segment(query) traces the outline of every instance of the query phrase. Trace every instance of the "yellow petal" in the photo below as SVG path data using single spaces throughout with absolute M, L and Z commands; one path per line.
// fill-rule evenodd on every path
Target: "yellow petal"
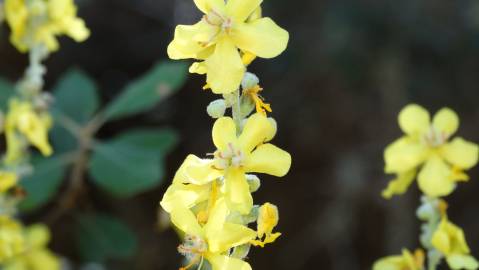
M 441 158 L 436 155 L 432 155 L 428 160 L 424 166 L 419 173 L 418 178 L 418 183 L 421 190 L 427 195 L 433 197 L 437 197 L 449 195 L 454 189 L 456 185 L 451 179 L 452 174 L 451 169 Z
M 198 54 L 207 49 L 209 45 L 211 37 L 217 32 L 218 28 L 209 24 L 205 20 L 201 20 L 201 21 L 193 25 L 179 25 L 175 28 L 175 32 L 173 41 L 168 45 L 167 52 L 169 57 L 176 60 L 180 59 L 193 58 L 197 58 Z
M 227 206 L 226 207 L 226 202 L 222 199 L 218 199 L 212 208 L 210 212 L 209 217 L 207 223 L 204 228 L 205 234 L 208 239 L 221 231 L 225 223 L 227 217 L 229 213 L 229 210 Z
M 238 50 L 232 40 L 226 36 L 222 36 L 218 40 L 213 54 L 204 61 L 207 68 L 207 82 L 215 94 L 226 94 L 237 90 L 243 78 L 245 70 L 245 67 L 242 61 Z
M 452 142 L 445 144 L 440 150 L 442 157 L 446 159 L 450 163 L 462 169 L 469 169 L 476 165 L 478 161 L 479 155 L 479 149 L 478 145 L 467 141 L 461 138 L 455 138 Z
M 43 247 L 47 245 L 51 238 L 50 233 L 48 227 L 42 224 L 36 224 L 29 226 L 26 231 L 26 238 L 30 246 L 37 247 Z
M 267 117 L 259 113 L 255 113 L 248 118 L 241 134 L 239 138 L 239 142 L 241 146 L 241 149 L 248 153 L 252 151 L 255 147 L 264 142 L 273 134 L 275 129 Z
M 176 173 L 172 183 L 181 183 L 186 184 L 186 183 L 198 185 L 204 185 L 213 181 L 222 176 L 224 176 L 222 172 L 218 170 L 213 168 L 213 160 L 207 159 L 201 159 L 194 155 L 188 155 Z
M 411 104 L 402 109 L 398 118 L 399 124 L 401 128 L 406 134 L 414 136 L 415 135 L 419 135 L 425 132 L 429 129 L 430 125 L 430 116 L 427 110 L 420 106 L 416 104 Z
M 453 254 L 455 255 L 448 256 L 446 259 L 449 266 L 451 268 L 454 270 L 466 269 L 469 270 L 474 270 L 479 268 L 479 264 L 478 262 L 473 256 L 460 254 Z
M 201 237 L 203 235 L 203 231 L 198 222 L 193 212 L 186 208 L 182 203 L 177 201 L 172 207 L 171 216 L 171 222 L 179 229 L 187 234 Z
M 386 162 L 385 171 L 387 173 L 402 173 L 407 172 L 422 164 L 427 157 L 428 153 L 428 148 L 422 144 L 418 141 L 408 137 L 403 137 L 390 144 L 385 150 L 384 154 L 385 164 Z
M 209 236 L 208 239 L 209 250 L 214 253 L 221 253 L 230 249 L 230 248 L 238 246 L 247 243 L 252 240 L 256 237 L 256 232 L 253 230 L 243 225 L 236 224 L 230 223 L 225 223 L 221 230 L 217 231 L 216 233 Z
M 416 171 L 415 170 L 411 170 L 404 173 L 399 174 L 394 180 L 390 181 L 386 189 L 382 191 L 382 196 L 387 199 L 390 199 L 392 196 L 404 194 L 413 181 L 416 175 Z
M 221 117 L 215 121 L 212 131 L 212 136 L 214 145 L 220 150 L 228 149 L 228 144 L 235 144 L 237 140 L 236 125 L 233 119 L 229 117 Z
M 213 270 L 252 270 L 251 266 L 246 262 L 239 259 L 226 256 L 217 254 L 211 254 L 206 257 L 212 266 Z
M 86 27 L 85 22 L 81 19 L 76 18 L 71 20 L 66 28 L 67 30 L 68 35 L 72 38 L 77 42 L 81 42 L 87 39 L 90 35 L 90 30 Z
M 235 22 L 243 22 L 261 5 L 262 1 L 263 0 L 228 0 L 226 6 L 226 12 L 229 16 L 233 17 Z
M 177 201 L 181 201 L 186 208 L 191 208 L 200 203 L 208 200 L 211 188 L 210 185 L 201 185 L 201 186 L 189 184 L 188 185 L 180 184 L 172 184 L 167 190 L 163 196 L 160 204 L 165 211 L 169 213 L 171 212 L 173 207 Z
M 208 14 L 211 10 L 215 10 L 215 12 L 222 13 L 223 13 L 225 9 L 225 5 L 224 0 L 194 0 L 194 2 L 198 9 L 201 10 L 204 14 Z
M 456 132 L 459 126 L 459 119 L 456 113 L 452 110 L 448 108 L 442 108 L 441 110 L 436 113 L 433 119 L 433 125 L 440 133 L 445 135 L 446 138 Z
M 233 211 L 237 211 L 243 214 L 248 214 L 251 210 L 253 205 L 253 201 L 246 178 L 244 172 L 238 169 L 230 168 L 226 175 L 225 180 L 225 197 L 229 208 Z
M 275 205 L 268 203 L 264 203 L 259 209 L 258 217 L 257 222 L 257 233 L 259 238 L 261 238 L 266 234 L 271 234 L 273 230 L 277 225 L 279 220 L 279 216 L 278 209 Z
M 190 66 L 189 71 L 190 73 L 194 73 L 198 74 L 203 75 L 207 73 L 207 70 L 205 65 L 204 62 L 195 62 Z
M 252 53 L 263 58 L 272 58 L 277 56 L 285 50 L 288 44 L 289 36 L 288 32 L 277 25 L 274 21 L 269 18 L 262 18 L 252 22 L 239 24 L 233 28 L 231 36 L 235 44 L 243 51 Z
M 264 173 L 280 177 L 284 176 L 289 171 L 291 164 L 291 155 L 287 152 L 271 144 L 264 144 L 257 147 L 252 153 L 249 157 L 245 165 L 245 170 L 248 172 Z

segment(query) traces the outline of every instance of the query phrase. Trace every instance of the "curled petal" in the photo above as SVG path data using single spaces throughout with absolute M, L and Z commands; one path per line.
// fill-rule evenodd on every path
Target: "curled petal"
M 452 110 L 448 108 L 442 108 L 441 110 L 436 113 L 433 119 L 433 126 L 439 131 L 447 137 L 448 137 L 456 132 L 459 126 L 459 119 L 456 113 Z
M 421 134 L 425 132 L 429 129 L 430 123 L 430 116 L 427 110 L 420 106 L 416 104 L 410 104 L 405 107 L 400 113 L 398 119 L 399 124 L 404 133 L 412 136 Z
M 476 165 L 478 161 L 479 155 L 479 149 L 478 145 L 467 141 L 461 138 L 456 138 L 451 142 L 444 145 L 440 150 L 442 157 L 446 159 L 450 163 L 462 169 L 469 169 Z
M 199 185 L 203 185 L 211 182 L 224 175 L 222 172 L 213 168 L 213 161 L 208 159 L 201 159 L 194 155 L 188 155 L 187 157 L 176 173 L 172 183 L 184 183 Z
M 433 197 L 437 197 L 449 195 L 454 189 L 456 185 L 452 178 L 452 170 L 441 158 L 436 155 L 432 155 L 428 160 L 424 166 L 419 173 L 418 178 L 418 183 L 421 190 L 427 195 Z
M 213 54 L 204 61 L 207 69 L 207 83 L 215 94 L 226 94 L 237 90 L 243 78 L 245 68 L 237 48 L 231 39 L 226 36 L 222 36 L 218 40 Z
M 259 146 L 253 151 L 248 160 L 245 166 L 246 171 L 249 172 L 264 173 L 280 177 L 284 176 L 289 170 L 291 165 L 291 155 L 287 152 L 271 144 L 264 144 Z
M 213 128 L 212 133 L 213 142 L 218 149 L 221 150 L 226 149 L 230 143 L 235 144 L 237 140 L 236 125 L 233 119 L 229 117 L 222 117 L 215 121 Z
M 392 196 L 404 194 L 413 181 L 416 175 L 416 171 L 415 170 L 411 170 L 404 173 L 399 174 L 394 180 L 390 181 L 386 189 L 382 191 L 382 196 L 387 199 L 390 199 Z
M 169 44 L 167 50 L 168 56 L 172 59 L 178 60 L 179 59 L 196 58 L 206 50 L 208 50 L 211 41 L 211 37 L 215 35 L 218 30 L 218 28 L 209 24 L 205 20 L 201 20 L 201 21 L 193 25 L 179 25 L 175 28 L 175 32 L 173 41 Z
M 195 216 L 192 211 L 185 207 L 180 201 L 176 201 L 172 206 L 171 217 L 171 222 L 179 229 L 187 234 L 197 236 L 203 236 L 203 231 L 198 222 Z
M 237 46 L 243 51 L 249 52 L 263 58 L 272 58 L 277 56 L 285 50 L 287 46 L 289 38 L 289 33 L 277 25 L 274 21 L 269 18 L 261 18 L 249 23 L 243 23 L 236 26 L 233 30 L 231 36 Z
M 210 251 L 214 253 L 221 253 L 228 250 L 233 247 L 239 246 L 243 244 L 247 243 L 252 240 L 256 237 L 255 231 L 243 225 L 230 223 L 225 223 L 223 227 L 218 231 L 214 234 L 208 235 L 208 242 Z
M 172 184 L 167 190 L 163 196 L 160 204 L 165 211 L 169 213 L 172 211 L 172 208 L 177 201 L 181 201 L 186 208 L 191 208 L 200 203 L 205 201 L 209 198 L 210 190 L 211 190 L 210 185 L 202 185 L 202 186 L 187 184 L 189 185 L 181 184 Z
M 239 138 L 239 142 L 243 150 L 247 152 L 251 152 L 255 147 L 264 142 L 268 140 L 275 131 L 275 128 L 267 118 L 267 117 L 259 113 L 256 113 L 249 117 L 247 121 Z

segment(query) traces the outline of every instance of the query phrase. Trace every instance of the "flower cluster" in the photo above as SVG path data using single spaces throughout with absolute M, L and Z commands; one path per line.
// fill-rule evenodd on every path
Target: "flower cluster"
M 24 77 L 16 84 L 16 91 L 9 100 L 6 114 L 2 113 L 1 130 L 4 134 L 6 139 L 6 153 L 0 163 L 0 268 L 7 270 L 61 270 L 60 259 L 46 248 L 50 238 L 50 232 L 44 225 L 38 224 L 26 227 L 16 218 L 17 206 L 25 195 L 21 188 L 18 184 L 29 171 L 31 166 L 29 160 L 31 146 L 39 150 L 43 156 L 50 156 L 53 151 L 48 139 L 48 132 L 52 125 L 52 119 L 48 110 L 51 102 L 49 95 L 43 92 L 43 76 L 46 70 L 41 62 L 47 57 L 49 52 L 57 50 L 59 46 L 55 36 L 66 34 L 78 41 L 83 41 L 88 37 L 89 31 L 82 20 L 76 17 L 76 9 L 73 0 L 5 0 L 3 5 L 5 17 L 11 29 L 11 42 L 20 52 L 29 52 L 30 64 L 26 71 Z
M 180 268 L 184 270 L 195 266 L 200 269 L 209 267 L 214 270 L 246 270 L 252 268 L 245 260 L 251 245 L 263 247 L 267 244 L 274 242 L 281 234 L 274 231 L 279 219 L 278 207 L 270 203 L 255 205 L 252 195 L 260 186 L 260 179 L 255 174 L 259 173 L 282 177 L 289 171 L 291 164 L 290 154 L 270 143 L 277 131 L 276 121 L 266 115 L 273 110 L 259 93 L 263 90 L 260 86 L 258 76 L 246 70 L 248 66 L 256 57 L 269 58 L 277 56 L 286 48 L 289 36 L 287 32 L 275 24 L 270 18 L 262 17 L 261 0 L 194 0 L 195 5 L 205 14 L 196 25 L 180 25 L 176 27 L 174 39 L 168 47 L 168 53 L 171 59 L 184 59 L 191 58 L 199 60 L 190 66 L 190 73 L 206 74 L 206 84 L 204 88 L 223 96 L 209 104 L 207 111 L 210 116 L 216 119 L 212 129 L 212 139 L 215 149 L 204 158 L 189 155 L 177 171 L 173 180 L 160 202 L 161 207 L 170 214 L 172 223 L 180 232 L 184 242 L 177 249 L 188 261 L 187 266 Z M 249 227 L 252 222 L 257 222 L 256 230 Z M 227 109 L 231 109 L 232 117 L 225 116 Z
M 405 135 L 388 146 L 384 153 L 385 165 L 385 172 L 397 175 L 382 193 L 383 197 L 389 199 L 394 195 L 404 194 L 417 176 L 418 185 L 423 194 L 422 203 L 417 212 L 418 218 L 425 223 L 421 227 L 422 233 L 420 239 L 423 247 L 427 249 L 428 269 L 435 269 L 444 257 L 451 269 L 479 269 L 479 262 L 471 255 L 462 229 L 450 221 L 447 215 L 447 204 L 442 197 L 449 195 L 455 190 L 457 183 L 468 181 L 470 177 L 464 172 L 478 164 L 479 154 L 479 146 L 459 137 L 451 138 L 459 127 L 459 118 L 455 112 L 448 108 L 444 108 L 438 111 L 431 120 L 429 113 L 419 105 L 412 104 L 405 107 L 400 113 L 398 119 L 399 125 Z M 413 255 L 406 249 L 401 256 L 386 257 L 376 262 L 373 268 L 374 270 L 397 269 L 424 269 L 424 252 L 420 249 Z

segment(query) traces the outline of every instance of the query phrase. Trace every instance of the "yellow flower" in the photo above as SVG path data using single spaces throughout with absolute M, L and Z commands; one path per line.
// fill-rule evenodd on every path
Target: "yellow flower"
M 262 18 L 259 8 L 262 0 L 230 0 L 226 2 L 222 0 L 194 0 L 196 6 L 205 14 L 199 22 L 193 25 L 180 25 L 176 27 L 174 39 L 168 47 L 168 56 L 173 59 L 184 59 L 191 58 L 205 60 L 190 67 L 190 72 L 202 74 L 207 74 L 207 84 L 214 93 L 221 94 L 233 92 L 238 89 L 245 71 L 245 65 L 250 63 L 254 59 L 253 55 L 263 58 L 271 58 L 275 57 L 284 51 L 287 45 L 289 37 L 288 32 L 276 25 L 271 19 L 266 17 Z M 242 60 L 242 53 L 244 57 L 244 64 Z
M 7 261 L 3 269 L 6 270 L 42 270 L 46 269 L 51 270 L 59 270 L 61 266 L 59 258 L 49 250 L 47 249 L 47 245 L 50 240 L 50 233 L 47 227 L 40 224 L 35 224 L 25 230 L 26 251 L 18 255 Z
M 22 226 L 17 222 L 9 217 L 4 215 L 0 215 L 0 263 L 2 263 L 6 260 L 18 254 L 24 250 L 24 239 L 22 231 Z
M 224 183 L 221 189 L 231 210 L 238 211 L 243 214 L 248 214 L 253 206 L 253 201 L 246 178 L 246 173 L 264 173 L 280 177 L 284 176 L 288 172 L 291 165 L 291 157 L 289 153 L 271 144 L 265 142 L 270 141 L 276 132 L 275 128 L 268 118 L 260 114 L 254 114 L 248 118 L 240 135 L 238 136 L 236 125 L 233 119 L 229 117 L 224 117 L 220 118 L 215 122 L 212 133 L 213 141 L 217 149 L 214 154 L 214 158 L 213 162 L 209 161 L 199 166 L 191 166 L 187 169 L 189 174 L 192 179 L 196 179 L 198 185 L 202 185 L 212 181 L 212 179 L 204 176 L 214 175 L 219 173 L 224 176 Z
M 7 152 L 5 160 L 8 165 L 16 162 L 21 158 L 24 145 L 20 134 L 26 137 L 30 143 L 40 150 L 40 151 L 44 156 L 48 156 L 52 154 L 52 149 L 48 141 L 48 131 L 52 124 L 51 117 L 46 113 L 40 113 L 35 112 L 31 104 L 27 102 L 20 101 L 14 98 L 10 103 L 9 110 L 5 122 L 5 130 L 7 142 Z
M 84 41 L 88 37 L 90 33 L 83 20 L 76 17 L 77 10 L 73 0 L 5 0 L 5 11 L 6 19 L 11 29 L 11 41 L 17 48 L 20 52 L 25 52 L 37 45 L 43 45 L 50 51 L 54 51 L 58 49 L 58 42 L 55 36 L 66 34 L 78 42 Z
M 405 107 L 399 114 L 399 124 L 405 135 L 387 147 L 384 154 L 386 164 L 385 169 L 386 173 L 392 173 L 397 174 L 397 178 L 390 183 L 387 189 L 383 192 L 383 196 L 388 198 L 395 194 L 403 194 L 418 172 L 418 185 L 426 195 L 434 197 L 448 195 L 453 191 L 458 181 L 467 181 L 468 177 L 463 171 L 472 168 L 478 161 L 479 149 L 477 145 L 458 137 L 449 142 L 450 137 L 458 130 L 459 120 L 455 112 L 448 108 L 444 108 L 437 112 L 431 123 L 429 113 L 419 105 L 412 104 Z
M 188 156 L 180 167 L 176 173 L 172 183 L 165 193 L 160 204 L 165 211 L 169 213 L 171 212 L 173 207 L 178 200 L 186 207 L 191 208 L 196 205 L 209 199 L 212 191 L 212 182 L 222 176 L 221 172 L 214 170 L 204 172 L 208 173 L 203 175 L 197 170 L 192 174 L 189 172 L 191 168 L 209 166 L 213 166 L 213 160 L 201 159 L 193 155 L 188 155 Z M 201 179 L 196 180 L 196 177 L 200 177 Z
M 431 241 L 432 245 L 445 256 L 448 264 L 453 269 L 478 269 L 479 265 L 476 259 L 470 255 L 470 250 L 466 242 L 463 230 L 454 224 L 448 221 L 447 216 L 444 216 L 441 221 L 438 227 L 434 233 Z
M 254 245 L 264 247 L 265 244 L 271 243 L 275 241 L 282 234 L 278 232 L 276 233 L 272 233 L 273 229 L 277 226 L 279 219 L 278 208 L 274 205 L 269 203 L 265 203 L 259 208 L 259 212 L 257 222 L 257 235 L 259 240 L 254 240 L 250 242 Z M 263 237 L 264 235 L 264 240 L 261 240 Z
M 374 263 L 373 270 L 419 270 L 424 269 L 424 257 L 425 257 L 424 253 L 421 249 L 417 249 L 413 255 L 408 249 L 402 249 L 402 255 L 393 256 L 389 256 L 381 259 Z
M 18 180 L 18 176 L 14 173 L 6 171 L 0 171 L 0 194 L 5 192 L 11 188 L 15 186 Z
M 205 259 L 212 265 L 213 269 L 230 270 L 251 270 L 250 265 L 244 261 L 224 255 L 231 248 L 247 243 L 255 237 L 256 233 L 252 230 L 242 225 L 226 222 L 226 219 L 230 212 L 223 199 L 218 200 L 213 208 L 205 225 L 201 226 L 194 214 L 180 202 L 174 205 L 171 212 L 171 221 L 176 227 L 185 233 L 184 243 L 178 247 L 179 252 L 189 259 L 190 265 L 179 269 L 187 269 Z

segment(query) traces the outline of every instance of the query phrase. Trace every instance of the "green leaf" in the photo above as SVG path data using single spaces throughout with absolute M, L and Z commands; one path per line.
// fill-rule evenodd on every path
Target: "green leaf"
M 0 78 L 0 110 L 6 112 L 8 108 L 8 102 L 11 96 L 12 97 L 15 93 L 15 88 L 14 84 L 3 78 Z
M 109 259 L 124 259 L 132 257 L 136 253 L 137 247 L 137 239 L 135 234 L 130 229 L 130 228 L 121 221 L 114 217 L 101 214 L 89 214 L 87 215 L 80 215 L 75 230 L 75 241 L 79 254 L 84 261 L 93 262 L 98 262 L 102 263 Z
M 127 85 L 121 94 L 106 108 L 105 115 L 108 119 L 116 119 L 145 111 L 150 109 L 155 106 L 155 104 L 169 96 L 181 87 L 185 81 L 187 76 L 187 67 L 184 63 L 168 61 L 162 61 L 154 66 L 147 74 Z
M 144 151 L 151 152 L 152 154 L 156 154 L 163 157 L 170 153 L 177 144 L 178 142 L 178 133 L 172 129 L 168 128 L 157 128 L 155 129 L 140 129 L 132 131 L 126 132 L 118 136 L 115 141 L 120 142 L 131 145 L 135 147 L 140 148 Z
M 177 135 L 172 129 L 144 129 L 142 130 L 132 131 L 125 133 L 111 141 L 96 145 L 93 156 L 90 161 L 90 170 L 94 182 L 101 188 L 115 196 L 120 197 L 129 197 L 150 189 L 155 187 L 160 184 L 164 173 L 163 157 L 170 152 L 173 147 L 177 142 Z
M 64 74 L 54 88 L 53 93 L 55 100 L 55 104 L 54 108 L 58 111 L 61 112 L 76 122 L 82 124 L 90 120 L 93 115 L 99 107 L 99 99 L 96 86 L 93 80 L 83 72 L 77 69 L 71 69 Z
M 25 212 L 28 212 L 36 209 L 46 204 L 57 192 L 61 184 L 67 163 L 63 160 L 61 156 L 58 156 L 47 158 L 40 156 L 34 156 L 32 159 L 32 163 L 34 171 L 32 175 L 21 179 L 20 184 L 26 191 L 27 195 L 20 205 L 20 209 Z

